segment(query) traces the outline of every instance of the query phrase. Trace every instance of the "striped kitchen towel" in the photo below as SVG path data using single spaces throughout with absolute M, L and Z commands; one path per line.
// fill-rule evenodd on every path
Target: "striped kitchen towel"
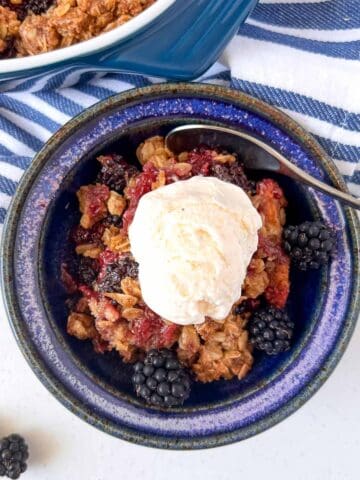
M 318 140 L 333 159 L 344 176 L 352 193 L 360 196 L 360 0 L 262 0 L 228 47 L 219 62 L 202 77 L 201 81 L 231 86 L 246 92 L 282 109 L 315 135 Z M 14 81 L 0 87 L 0 227 L 4 220 L 9 203 L 22 174 L 45 141 L 64 123 L 87 107 L 110 95 L 134 87 L 149 85 L 160 80 L 130 74 L 96 73 L 74 68 L 69 68 L 59 73 L 54 73 L 40 78 Z

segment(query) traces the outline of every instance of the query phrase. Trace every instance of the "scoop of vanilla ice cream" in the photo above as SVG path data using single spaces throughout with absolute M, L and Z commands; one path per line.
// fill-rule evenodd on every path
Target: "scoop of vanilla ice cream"
M 144 301 L 155 312 L 165 319 L 177 324 L 183 325 L 203 323 L 207 316 L 217 320 L 223 320 L 229 313 L 232 306 L 241 296 L 241 289 L 251 257 L 258 247 L 258 230 L 262 224 L 260 216 L 243 190 L 239 187 L 212 177 L 195 176 L 188 180 L 180 181 L 157 189 L 144 195 L 140 200 L 129 233 L 132 254 L 139 264 L 139 280 Z

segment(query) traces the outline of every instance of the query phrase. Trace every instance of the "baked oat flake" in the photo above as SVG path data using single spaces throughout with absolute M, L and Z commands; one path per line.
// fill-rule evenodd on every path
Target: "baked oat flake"
M 0 0 L 0 59 L 40 54 L 71 45 L 94 37 L 123 24 L 153 4 L 157 0 L 23 0 Z

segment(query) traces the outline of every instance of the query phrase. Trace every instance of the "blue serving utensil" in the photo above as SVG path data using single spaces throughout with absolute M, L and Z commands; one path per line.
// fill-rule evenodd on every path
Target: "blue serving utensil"
M 135 37 L 108 52 L 94 56 L 90 61 L 105 66 L 118 69 L 122 69 L 179 80 L 189 80 L 200 76 L 216 61 L 226 46 L 255 6 L 258 0 L 177 0 L 166 12 L 146 29 Z

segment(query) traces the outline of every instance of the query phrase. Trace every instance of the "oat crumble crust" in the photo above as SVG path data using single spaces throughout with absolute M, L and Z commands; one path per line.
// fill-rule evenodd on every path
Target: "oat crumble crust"
M 263 225 L 259 233 L 259 246 L 249 266 L 241 297 L 223 322 L 219 322 L 209 319 L 201 325 L 178 326 L 164 320 L 149 310 L 143 301 L 138 279 L 127 276 L 121 280 L 119 291 L 103 292 L 84 286 L 80 286 L 81 297 L 69 315 L 67 329 L 69 334 L 81 340 L 92 340 L 96 351 L 116 350 L 125 362 L 133 362 L 142 355 L 145 350 L 164 347 L 176 349 L 179 360 L 192 370 L 197 379 L 202 382 L 209 382 L 220 379 L 243 378 L 250 370 L 253 363 L 252 348 L 249 342 L 246 326 L 250 313 L 246 311 L 240 314 L 235 313 L 236 307 L 246 301 L 256 301 L 261 296 L 265 297 L 267 302 L 280 308 L 284 307 L 289 291 L 289 258 L 281 247 L 282 228 L 285 223 L 285 208 L 287 203 L 282 191 L 275 181 L 266 178 L 257 183 L 256 192 L 250 194 L 251 201 L 262 217 Z M 126 225 L 136 208 L 131 197 L 139 186 L 140 172 L 130 177 L 122 196 L 104 185 L 96 184 L 81 187 L 78 193 L 81 215 L 80 224 L 85 231 L 106 221 L 108 214 L 122 216 L 124 224 L 120 227 L 109 224 L 102 231 L 101 243 L 96 239 L 77 244 L 76 251 L 77 255 L 98 259 L 100 263 L 112 256 L 131 255 Z M 149 190 L 153 190 L 172 181 L 189 178 L 194 167 L 187 151 L 176 157 L 164 147 L 164 138 L 157 136 L 147 139 L 136 151 L 140 164 L 151 173 Z M 236 160 L 233 155 L 207 150 L 206 155 L 218 164 L 233 164 Z M 150 325 L 155 325 L 155 335 L 161 335 L 161 343 L 154 344 L 155 338 L 146 330 L 146 337 L 140 329 L 150 329 Z
M 56 0 L 43 14 L 34 14 L 31 10 L 27 10 L 23 19 L 19 9 L 22 5 L 26 6 L 29 0 L 0 0 L 0 58 L 19 57 L 38 54 L 48 52 L 58 48 L 65 47 L 89 39 L 123 24 L 140 13 L 154 3 L 157 0 Z M 20 11 L 24 13 L 24 9 Z

